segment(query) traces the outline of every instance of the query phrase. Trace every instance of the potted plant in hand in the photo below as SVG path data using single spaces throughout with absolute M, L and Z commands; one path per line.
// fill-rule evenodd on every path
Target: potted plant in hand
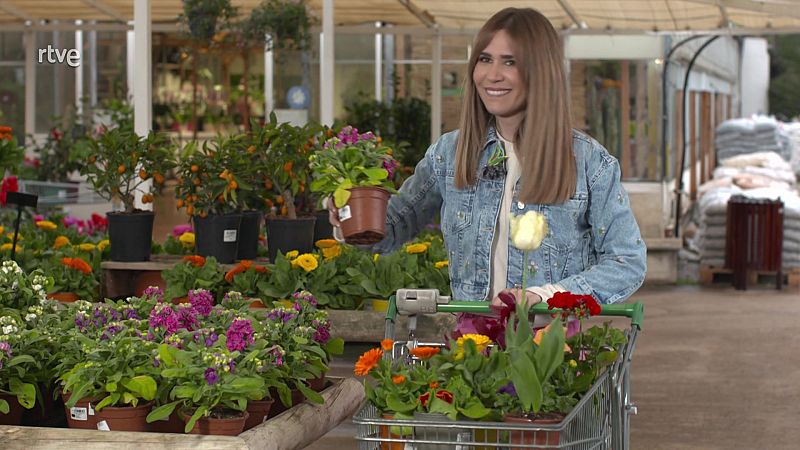
M 357 129 L 348 126 L 343 128 L 337 135 L 327 140 L 321 149 L 309 158 L 314 180 L 311 185 L 311 191 L 319 193 L 325 197 L 331 196 L 335 206 L 338 210 L 342 231 L 346 242 L 353 244 L 373 244 L 383 239 L 385 232 L 386 209 L 390 194 L 396 192 L 391 181 L 397 165 L 390 148 L 381 145 L 381 139 L 370 132 L 360 134 Z
M 136 192 L 142 192 L 141 203 L 153 203 L 154 196 L 165 180 L 165 174 L 175 166 L 173 146 L 161 137 L 151 132 L 147 137 L 140 137 L 132 130 L 121 128 L 107 129 L 97 137 L 89 140 L 87 163 L 81 167 L 81 174 L 85 176 L 97 194 L 109 201 L 122 203 L 121 211 L 108 212 L 110 248 L 110 259 L 117 261 L 149 261 L 154 216 L 153 212 L 136 209 L 135 204 Z
M 297 195 L 305 191 L 309 156 L 315 137 L 320 131 L 319 126 L 309 125 L 298 127 L 288 123 L 278 123 L 274 112 L 267 123 L 253 130 L 251 147 L 258 156 L 254 173 L 257 178 L 252 182 L 263 188 L 262 197 L 266 199 L 272 196 L 277 204 L 274 211 L 269 211 L 267 221 L 267 236 L 270 261 L 274 261 L 278 251 L 285 253 L 292 250 L 297 250 L 302 253 L 310 252 L 313 248 L 315 216 L 298 217 L 295 200 Z
M 222 285 L 223 275 L 221 267 L 213 256 L 206 258 L 195 255 L 183 256 L 183 261 L 176 264 L 171 268 L 162 272 L 162 276 L 166 284 L 165 298 L 174 303 L 180 303 L 188 301 L 187 296 L 190 290 L 203 289 L 214 292 Z

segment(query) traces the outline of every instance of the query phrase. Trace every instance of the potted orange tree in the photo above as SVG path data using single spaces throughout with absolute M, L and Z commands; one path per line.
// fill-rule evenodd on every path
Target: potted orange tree
M 149 261 L 151 247 L 154 212 L 137 209 L 135 202 L 137 192 L 141 193 L 141 202 L 145 204 L 152 203 L 155 195 L 165 181 L 165 174 L 175 166 L 173 145 L 162 137 L 151 132 L 147 137 L 141 137 L 128 128 L 119 127 L 105 130 L 99 137 L 88 139 L 87 164 L 81 166 L 81 174 L 85 176 L 95 192 L 101 197 L 118 205 L 113 212 L 108 213 L 110 247 L 110 259 L 117 261 Z M 145 183 L 150 179 L 153 183 Z
M 310 166 L 314 180 L 311 185 L 311 190 L 325 197 L 331 196 L 338 211 L 343 235 L 348 244 L 373 244 L 384 238 L 385 230 L 386 210 L 390 194 L 396 192 L 391 181 L 398 162 L 392 157 L 392 150 L 381 144 L 381 139 L 370 132 L 360 134 L 356 128 L 346 126 L 337 134 L 326 141 L 320 150 L 310 157 Z
M 258 155 L 254 173 L 257 178 L 253 181 L 261 190 L 261 195 L 267 205 L 271 206 L 267 216 L 267 237 L 270 261 L 274 260 L 279 250 L 284 254 L 292 250 L 297 250 L 302 253 L 310 252 L 313 248 L 315 216 L 298 217 L 296 198 L 299 194 L 305 192 L 309 156 L 316 136 L 322 129 L 317 125 L 308 125 L 301 127 L 294 126 L 289 123 L 278 123 L 275 114 L 270 114 L 270 120 L 261 127 L 255 128 L 252 133 L 252 151 Z

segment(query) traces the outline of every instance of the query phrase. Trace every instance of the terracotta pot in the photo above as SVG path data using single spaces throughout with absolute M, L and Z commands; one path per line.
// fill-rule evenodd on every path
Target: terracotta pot
M 180 297 L 176 298 L 173 298 L 170 302 L 176 305 L 183 303 L 189 303 L 189 301 L 188 297 Z
M 135 279 L 134 286 L 134 296 L 141 297 L 146 289 L 151 286 L 158 286 L 162 291 L 166 289 L 166 283 L 162 278 L 160 270 L 148 270 L 139 272 Z
M 243 432 L 245 423 L 249 416 L 248 411 L 244 411 L 242 416 L 228 419 L 217 419 L 209 417 L 203 417 L 199 419 L 189 433 L 192 434 L 215 435 L 232 436 L 237 436 Z M 182 414 L 184 423 L 188 423 L 192 415 L 187 411 Z
M 48 298 L 56 300 L 62 303 L 73 303 L 79 300 L 79 298 L 77 294 L 69 292 L 58 292 L 56 293 L 52 293 L 47 295 Z
M 265 304 L 259 299 L 251 299 L 251 304 L 250 302 L 249 308 L 256 309 L 262 309 L 266 308 Z
M 323 372 L 319 377 L 307 380 L 308 386 L 313 390 L 317 392 L 321 392 L 325 389 L 326 381 L 326 376 Z
M 115 407 L 107 406 L 96 412 L 97 422 L 105 421 L 109 429 L 113 431 L 136 431 L 145 432 L 150 430 L 150 426 L 145 419 L 152 409 L 154 402 L 152 401 L 134 407 L 129 406 Z
M 403 436 L 396 434 L 390 432 L 390 425 L 379 425 L 379 437 L 386 439 L 401 439 Z M 381 442 L 380 450 L 405 450 L 406 443 L 402 442 Z M 382 417 L 384 419 L 392 419 L 394 415 L 387 414 L 383 414 Z
M 65 405 L 64 407 L 67 419 L 67 423 L 69 428 L 96 430 L 98 419 L 94 407 L 100 399 L 92 397 L 86 397 L 81 399 L 71 408 L 66 406 L 71 394 L 61 394 Z
M 276 400 L 275 401 L 270 410 L 267 418 L 272 418 L 282 413 L 292 407 L 298 404 L 303 402 L 305 398 L 301 391 L 294 389 L 291 390 L 291 396 L 292 404 L 289 406 L 284 405 L 281 401 L 277 392 L 274 388 L 270 388 L 270 397 Z
M 386 214 L 390 193 L 384 189 L 376 187 L 360 187 L 350 189 L 351 195 L 345 206 L 339 209 L 341 228 L 345 240 L 348 244 L 369 245 L 376 243 L 382 240 L 385 234 L 385 228 Z
M 9 412 L 5 414 L 0 413 L 0 425 L 21 425 L 23 416 L 24 408 L 18 401 L 16 395 L 6 394 L 0 394 L 0 398 L 8 402 L 9 406 Z
M 184 433 L 184 427 L 185 423 L 179 415 L 177 411 L 175 411 L 165 420 L 161 420 L 155 421 L 149 424 L 150 430 L 151 432 L 168 433 Z
M 274 402 L 274 399 L 262 399 L 264 400 L 252 401 L 248 401 L 246 410 L 249 415 L 245 423 L 244 429 L 245 431 L 259 425 L 267 420 L 269 412 Z
M 559 443 L 560 433 L 558 430 L 542 430 L 536 431 L 532 430 L 530 431 L 509 431 L 510 444 L 540 445 L 550 447 L 557 447 Z M 561 423 L 565 415 L 561 414 L 550 414 L 554 417 L 540 418 L 530 418 L 517 415 L 506 415 L 502 418 L 504 422 L 531 426 L 542 425 L 555 425 Z M 519 450 L 524 447 L 512 447 L 508 450 Z

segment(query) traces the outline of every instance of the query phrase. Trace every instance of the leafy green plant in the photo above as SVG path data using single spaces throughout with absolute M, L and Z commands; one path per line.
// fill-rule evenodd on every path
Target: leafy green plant
M 47 261 L 46 271 L 53 277 L 54 281 L 50 292 L 57 293 L 74 293 L 81 299 L 93 301 L 99 298 L 99 282 L 95 268 L 81 256 L 55 256 Z
M 183 0 L 183 14 L 179 16 L 179 20 L 188 27 L 189 36 L 198 43 L 208 45 L 217 32 L 218 29 L 223 28 L 228 20 L 236 15 L 236 10 L 231 4 L 230 0 Z
M 189 256 L 185 256 L 183 261 L 175 265 L 170 269 L 162 271 L 162 277 L 167 285 L 164 296 L 168 299 L 174 299 L 186 296 L 190 290 L 199 289 L 204 289 L 214 292 L 222 285 L 224 275 L 221 268 L 216 259 L 212 256 L 205 258 L 200 256 L 193 255 Z
M 4 175 L 6 171 L 14 172 L 18 170 L 22 163 L 24 156 L 24 147 L 20 146 L 14 137 L 11 133 L 11 127 L 0 125 L 0 174 Z
M 347 273 L 360 284 L 365 293 L 380 299 L 387 299 L 399 289 L 417 287 L 411 274 L 416 272 L 417 268 L 416 258 L 410 258 L 408 253 L 401 250 L 385 255 L 374 255 L 372 260 L 368 259 L 360 261 L 358 266 L 345 269 Z
M 230 285 L 229 291 L 235 291 L 240 293 L 247 297 L 255 297 L 259 294 L 257 285 L 259 281 L 267 278 L 268 269 L 264 266 L 253 264 L 253 262 L 248 260 L 243 260 L 226 273 L 224 277 L 225 281 Z

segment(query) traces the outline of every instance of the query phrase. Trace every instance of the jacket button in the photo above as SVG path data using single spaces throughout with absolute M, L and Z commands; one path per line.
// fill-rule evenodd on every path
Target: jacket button
M 517 203 L 517 208 L 520 209 L 524 209 L 525 205 L 524 203 L 520 201 L 520 202 Z

